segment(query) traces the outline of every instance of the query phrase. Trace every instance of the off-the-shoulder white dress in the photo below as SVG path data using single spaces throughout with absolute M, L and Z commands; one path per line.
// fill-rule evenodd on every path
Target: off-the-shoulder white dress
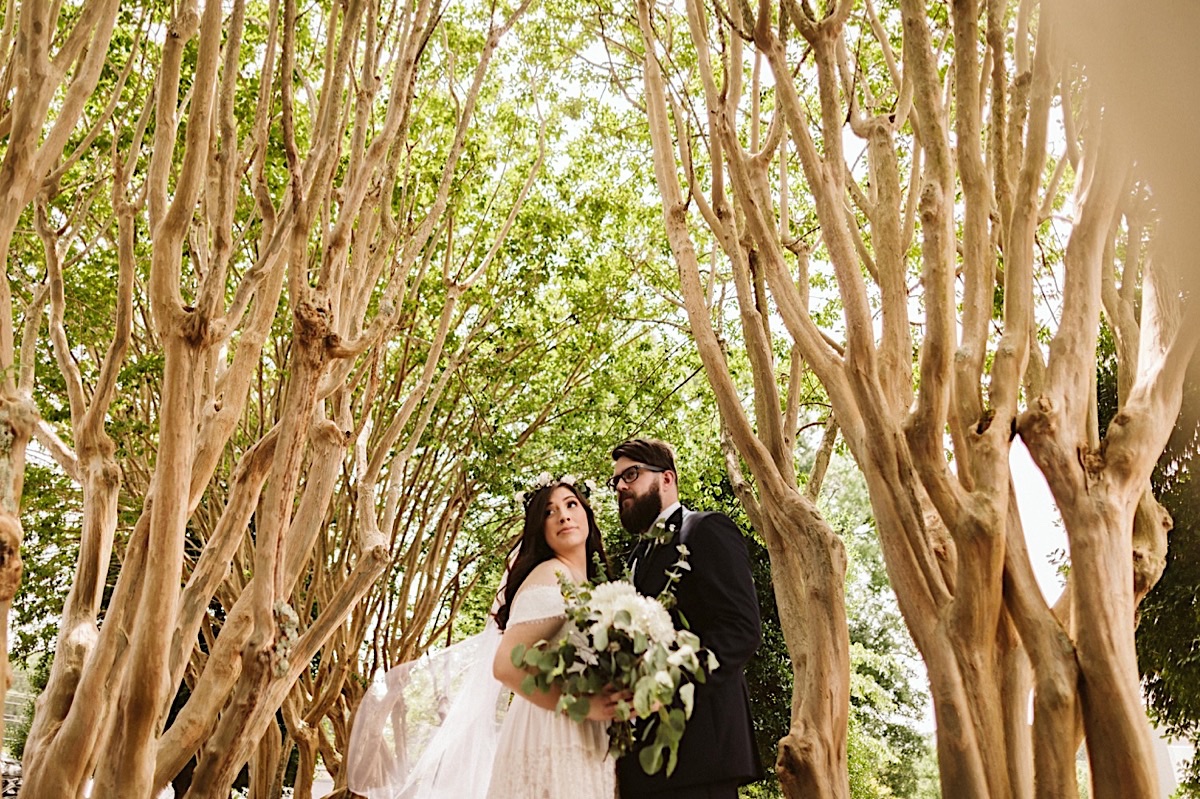
M 544 709 L 525 699 L 518 690 L 504 719 L 499 738 L 487 799 L 612 799 L 615 795 L 615 762 L 608 754 L 607 723 L 588 720 L 578 723 L 561 713 Z M 563 616 L 564 624 L 556 635 L 561 635 L 565 627 L 564 600 L 557 585 L 528 585 L 522 587 L 514 598 L 508 622 L 509 626 Z

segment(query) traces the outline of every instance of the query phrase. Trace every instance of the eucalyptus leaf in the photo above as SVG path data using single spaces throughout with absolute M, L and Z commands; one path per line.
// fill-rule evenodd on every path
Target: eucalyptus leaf
M 690 719 L 693 709 L 694 701 L 695 683 L 686 683 L 680 687 L 678 694 L 684 710 L 685 716 Z
M 644 772 L 649 775 L 655 774 L 662 769 L 663 765 L 662 748 L 655 746 L 649 746 L 641 750 L 638 756 L 639 762 Z

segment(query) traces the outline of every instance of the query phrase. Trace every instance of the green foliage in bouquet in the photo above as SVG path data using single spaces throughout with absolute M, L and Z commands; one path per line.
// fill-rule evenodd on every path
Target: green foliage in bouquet
M 687 549 L 679 546 L 681 557 L 664 592 L 657 597 L 644 597 L 625 580 L 577 585 L 560 575 L 560 586 L 566 603 L 567 633 L 556 641 L 541 641 L 531 647 L 517 646 L 512 653 L 512 664 L 529 672 L 520 689 L 527 694 L 558 686 L 562 692 L 557 709 L 582 723 L 590 708 L 590 698 L 609 691 L 619 696 L 615 718 L 609 729 L 610 754 L 618 758 L 634 749 L 638 732 L 643 740 L 638 762 L 647 774 L 655 774 L 665 766 L 669 776 L 676 766 L 679 743 L 693 708 L 695 685 L 719 666 L 713 654 L 702 649 L 698 636 L 687 630 L 676 630 L 667 608 L 673 603 L 672 589 L 686 565 Z M 633 728 L 633 718 L 656 720 Z

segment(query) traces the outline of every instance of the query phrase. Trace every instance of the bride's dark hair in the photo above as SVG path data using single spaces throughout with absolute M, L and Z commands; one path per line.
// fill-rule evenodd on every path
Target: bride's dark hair
M 598 575 L 594 557 L 598 555 L 606 573 L 610 573 L 610 565 L 604 550 L 600 532 L 595 520 L 594 513 L 587 499 L 574 484 L 554 483 L 537 490 L 525 505 L 524 525 L 516 556 L 508 570 L 503 591 L 503 601 L 495 614 L 495 619 L 500 630 L 506 629 L 513 600 L 520 586 L 537 565 L 554 557 L 555 553 L 546 541 L 545 528 L 547 507 L 553 490 L 560 487 L 568 488 L 579 500 L 586 514 L 588 525 L 588 533 L 586 545 L 587 576 L 590 581 L 594 581 Z

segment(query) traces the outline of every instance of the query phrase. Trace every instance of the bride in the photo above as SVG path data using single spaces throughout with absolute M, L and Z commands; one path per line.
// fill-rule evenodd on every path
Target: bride
M 526 672 L 512 664 L 511 653 L 518 644 L 527 646 L 562 635 L 565 624 L 564 601 L 557 582 L 560 574 L 575 582 L 596 578 L 596 559 L 608 568 L 598 527 L 584 493 L 568 478 L 564 481 L 539 480 L 539 487 L 522 495 L 525 507 L 523 534 L 507 574 L 494 620 L 484 632 L 428 657 L 393 668 L 369 690 L 358 711 L 347 752 L 348 788 L 371 799 L 411 799 L 429 797 L 465 799 L 614 799 L 616 766 L 608 756 L 607 727 L 616 709 L 613 696 L 593 697 L 587 720 L 577 723 L 555 710 L 559 692 L 525 694 L 520 688 Z
M 593 697 L 587 719 L 579 724 L 555 710 L 559 697 L 557 689 L 526 695 L 520 688 L 526 672 L 512 664 L 511 651 L 518 645 L 531 646 L 541 640 L 551 640 L 564 633 L 564 602 L 558 583 L 559 573 L 576 583 L 595 576 L 592 554 L 605 558 L 599 531 L 587 500 L 573 484 L 557 483 L 538 490 L 528 501 L 520 550 L 509 571 L 502 604 L 495 617 L 504 633 L 494 659 L 494 674 L 516 697 L 504 720 L 487 799 L 526 797 L 541 799 L 613 799 L 615 784 L 614 760 L 608 758 L 607 725 L 613 717 L 615 701 L 610 698 Z

